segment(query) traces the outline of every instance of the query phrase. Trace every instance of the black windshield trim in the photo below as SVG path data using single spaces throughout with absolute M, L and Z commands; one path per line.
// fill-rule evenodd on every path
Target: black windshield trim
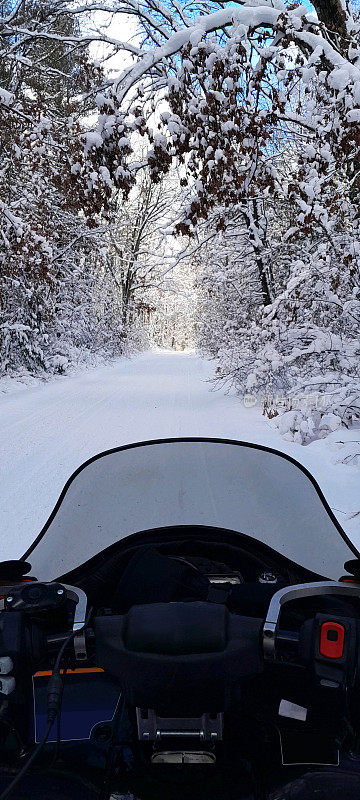
M 300 469 L 312 483 L 331 520 L 341 536 L 349 548 L 356 557 L 360 559 L 360 553 L 351 541 L 336 518 L 319 485 L 313 476 L 304 466 L 291 456 L 268 446 L 245 442 L 237 440 L 205 437 L 174 437 L 176 438 L 157 439 L 138 442 L 120 446 L 107 450 L 95 455 L 90 458 L 77 468 L 67 481 L 51 514 L 40 532 L 32 544 L 19 560 L 27 560 L 44 536 L 57 513 L 64 499 L 67 492 L 75 478 L 88 466 L 101 458 L 115 453 L 145 446 L 163 444 L 193 442 L 226 444 L 250 448 L 259 450 L 279 456 L 288 461 Z

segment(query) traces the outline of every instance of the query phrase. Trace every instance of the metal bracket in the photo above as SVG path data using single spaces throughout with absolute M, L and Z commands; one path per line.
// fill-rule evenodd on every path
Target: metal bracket
M 84 591 L 78 587 L 60 583 L 58 593 L 62 592 L 61 586 L 66 590 L 67 597 L 76 603 L 73 626 L 73 632 L 79 631 L 74 637 L 74 648 L 76 660 L 83 661 L 87 659 L 85 631 L 83 629 L 86 619 L 87 601 L 87 597 Z M 0 599 L 0 613 L 4 608 L 4 599 Z M 14 586 L 13 584 L 8 587 L 2 587 L 2 591 L 9 590 Z M 36 582 L 32 585 L 36 586 Z M 51 584 L 52 582 L 46 582 Z
M 294 585 L 283 588 L 274 594 L 269 605 L 263 629 L 263 646 L 264 658 L 272 661 L 275 657 L 276 637 L 282 605 L 290 601 L 312 596 L 339 595 L 360 597 L 360 585 L 348 584 L 349 583 L 330 581 L 324 581 Z
M 186 751 L 156 751 L 151 757 L 151 762 L 153 765 L 162 764 L 180 765 L 184 766 L 191 765 L 214 765 L 216 762 L 216 756 L 214 752 L 208 751 Z
M 187 738 L 196 739 L 202 741 L 217 742 L 222 740 L 223 728 L 223 716 L 221 713 L 217 714 L 203 714 L 202 716 L 194 718 L 176 718 L 160 717 L 151 709 L 136 709 L 139 741 L 158 742 L 164 738 Z
M 76 604 L 74 615 L 73 632 L 79 631 L 74 637 L 74 646 L 75 656 L 77 661 L 83 661 L 87 659 L 86 640 L 84 626 L 86 618 L 87 602 L 87 597 L 84 591 L 78 587 L 64 584 L 61 584 L 66 590 L 69 599 L 74 600 Z

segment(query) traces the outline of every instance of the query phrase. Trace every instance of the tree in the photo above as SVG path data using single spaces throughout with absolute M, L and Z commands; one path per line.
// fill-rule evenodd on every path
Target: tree
M 103 271 L 105 238 L 104 229 L 100 227 L 94 236 L 71 185 L 71 147 L 83 147 L 81 137 L 86 135 L 86 126 L 82 119 L 94 106 L 94 102 L 85 98 L 88 88 L 96 85 L 99 69 L 89 58 L 88 42 L 83 40 L 78 20 L 63 3 L 41 0 L 41 2 L 2 2 L 0 32 L 0 273 L 1 301 L 0 338 L 2 370 L 25 369 L 35 372 L 42 370 L 62 370 L 83 353 L 106 350 L 112 353 L 124 345 L 116 330 L 112 330 L 112 321 L 117 312 L 116 303 L 105 317 L 99 302 L 99 284 L 104 288 Z M 93 223 L 99 202 L 94 192 Z M 80 92 L 84 99 L 77 103 Z
M 180 351 L 194 347 L 195 343 L 196 292 L 195 285 L 197 270 L 197 261 L 183 257 L 171 270 L 168 278 L 150 292 L 150 297 L 152 301 L 152 310 L 149 320 L 149 328 L 150 340 L 157 346 L 176 349 Z
M 108 96 L 117 107 L 126 135 L 122 160 L 122 175 L 126 183 L 139 167 L 131 163 L 130 131 L 137 130 L 149 141 L 147 160 L 155 184 L 176 160 L 190 196 L 176 230 L 197 237 L 202 221 L 224 232 L 234 214 L 241 216 L 250 250 L 244 271 L 234 271 L 234 260 L 224 257 L 221 273 L 207 270 L 204 277 L 209 297 L 216 297 L 219 332 L 227 321 L 223 315 L 236 305 L 231 295 L 241 291 L 249 267 L 261 291 L 260 304 L 257 293 L 251 298 L 247 325 L 242 324 L 244 305 L 239 302 L 238 319 L 234 311 L 225 346 L 222 335 L 213 347 L 221 359 L 220 368 L 229 373 L 227 354 L 232 352 L 232 370 L 237 384 L 259 389 L 270 386 L 286 391 L 296 386 L 302 370 L 308 376 L 325 373 L 331 363 L 340 385 L 356 386 L 356 358 L 341 357 L 342 347 L 347 355 L 358 332 L 359 224 L 360 191 L 359 174 L 360 117 L 359 20 L 347 0 L 315 1 L 318 18 L 296 3 L 242 0 L 233 7 L 225 4 L 198 6 L 200 15 L 189 14 L 179 5 L 146 2 L 140 7 L 132 0 L 126 0 L 121 8 L 137 16 L 145 37 L 140 57 L 115 82 L 103 99 L 98 128 L 100 159 L 103 139 L 109 147 L 106 125 Z M 168 102 L 154 131 L 154 109 L 159 96 Z M 276 238 L 276 216 L 282 212 L 281 238 Z M 351 318 L 338 312 L 333 319 L 334 305 L 351 311 Z M 324 292 L 328 280 L 337 299 Z M 259 369 L 255 376 L 251 366 L 258 355 Z M 273 257 L 281 253 L 281 270 Z M 327 394 L 327 381 L 321 383 L 322 394 Z M 292 254 L 297 248 L 297 258 L 291 266 Z M 294 144 L 288 155 L 289 138 Z M 336 335 L 341 345 L 334 349 Z M 311 313 L 315 320 L 310 333 Z
M 86 0 L 82 5 L 65 0 L 49 0 L 24 23 L 20 4 L 12 11 L 7 8 L 2 24 L 6 72 L 13 76 L 1 94 L 3 111 L 19 128 L 12 168 L 15 175 L 23 152 L 25 169 L 35 154 L 36 185 L 46 199 L 55 188 L 60 203 L 69 214 L 77 214 L 87 227 L 111 220 L 118 192 L 124 221 L 117 221 L 108 263 L 100 271 L 109 290 L 124 301 L 122 327 L 124 332 L 136 305 L 145 314 L 147 283 L 161 285 L 166 268 L 158 275 L 152 240 L 147 254 L 137 242 L 142 223 L 135 205 L 127 218 L 126 204 L 140 198 L 140 207 L 146 206 L 146 192 L 140 197 L 144 170 L 151 179 L 150 193 L 158 191 L 165 176 L 176 166 L 184 197 L 176 227 L 177 234 L 193 238 L 193 254 L 208 253 L 200 293 L 204 305 L 199 326 L 203 344 L 220 358 L 221 375 L 233 374 L 236 385 L 260 391 L 265 386 L 291 393 L 296 387 L 302 370 L 306 379 L 333 371 L 351 393 L 358 381 L 353 342 L 358 334 L 360 91 L 359 17 L 349 0 L 314 0 L 318 17 L 296 3 L 279 0 L 240 0 L 235 4 L 196 1 L 190 8 L 175 0 L 118 0 Z M 4 235 L 15 249 L 24 241 L 19 225 L 27 225 L 26 236 L 37 244 L 37 256 L 30 269 L 45 283 L 55 233 L 51 228 L 49 242 L 35 238 L 43 235 L 41 202 L 30 193 L 30 204 L 6 205 Z M 17 92 L 17 76 L 27 58 L 33 75 L 46 64 L 46 74 L 53 87 L 61 77 L 48 59 L 55 44 L 64 60 L 77 56 L 76 81 L 66 72 L 70 107 L 62 117 L 46 88 L 36 100 L 27 92 Z M 91 12 L 95 10 L 111 14 L 131 14 L 138 22 L 138 43 L 118 41 L 104 30 L 91 29 Z M 126 50 L 133 61 L 115 76 L 86 60 L 89 43 L 102 40 L 113 54 Z M 143 137 L 143 155 L 138 156 L 138 137 Z M 161 250 L 161 260 L 170 265 L 165 247 Z M 43 63 L 37 56 L 42 46 L 46 55 Z M 86 89 L 74 91 L 84 77 Z M 40 296 L 35 300 L 36 314 L 40 308 Z M 24 271 L 30 259 L 23 253 Z M 325 379 L 320 390 L 329 393 Z M 211 331 L 211 316 L 218 321 Z
M 170 186 L 165 182 L 155 185 L 151 182 L 148 172 L 143 172 L 137 185 L 133 190 L 127 202 L 118 201 L 114 223 L 109 230 L 110 262 L 109 268 L 121 293 L 122 311 L 121 318 L 124 337 L 130 332 L 132 323 L 136 320 L 138 309 L 146 303 L 145 298 L 151 288 L 161 282 L 160 276 L 164 266 L 165 237 L 163 231 L 174 197 Z

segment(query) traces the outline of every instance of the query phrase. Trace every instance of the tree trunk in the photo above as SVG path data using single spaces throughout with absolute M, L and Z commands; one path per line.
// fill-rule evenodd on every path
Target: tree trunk
M 348 34 L 346 24 L 346 13 L 342 4 L 341 0 L 312 0 L 320 21 L 324 23 L 328 30 L 341 35 L 341 36 L 346 38 Z
M 264 306 L 270 305 L 273 301 L 274 297 L 274 291 L 272 267 L 267 254 L 267 240 L 266 225 L 263 224 L 264 215 L 259 208 L 259 202 L 256 200 L 250 200 L 247 208 L 243 210 L 243 214 L 247 223 L 249 239 L 254 251 L 255 259 L 258 269 L 259 278 Z
M 129 321 L 129 311 L 131 295 L 132 285 L 132 274 L 128 271 L 125 279 L 122 283 L 122 318 L 123 334 L 127 336 L 127 329 Z

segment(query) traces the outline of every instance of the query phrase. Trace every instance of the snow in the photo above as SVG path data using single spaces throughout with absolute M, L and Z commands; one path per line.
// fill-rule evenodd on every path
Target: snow
M 101 135 L 97 131 L 93 131 L 88 133 L 84 136 L 85 144 L 85 151 L 88 152 L 92 147 L 99 148 L 103 146 L 103 140 Z
M 330 41 L 320 34 L 310 32 L 307 28 L 309 22 L 314 21 L 313 16 L 307 12 L 310 10 L 303 5 L 289 9 L 282 0 L 272 0 L 271 7 L 266 1 L 256 0 L 252 3 L 243 7 L 229 5 L 225 8 L 204 14 L 192 20 L 193 24 L 179 30 L 174 24 L 175 31 L 171 36 L 165 35 L 166 41 L 142 54 L 134 65 L 125 69 L 121 75 L 114 80 L 117 89 L 120 102 L 124 99 L 133 86 L 153 67 L 179 52 L 189 43 L 196 46 L 205 35 L 228 26 L 233 26 L 230 41 L 245 38 L 249 30 L 265 27 L 276 29 L 282 17 L 287 21 L 287 25 L 292 34 L 295 44 L 303 43 L 312 53 L 308 60 L 308 68 L 319 62 L 323 55 L 335 69 L 331 73 L 329 83 L 336 90 L 350 85 L 356 97 L 360 73 L 359 67 L 345 59 L 332 45 Z M 169 15 L 165 14 L 167 20 Z M 175 78 L 172 85 L 176 82 Z
M 351 123 L 360 123 L 360 109 L 355 108 L 349 111 L 348 111 L 346 116 L 348 121 Z
M 341 420 L 339 416 L 333 413 L 323 415 L 320 425 L 319 424 L 320 429 L 324 428 L 328 428 L 329 430 L 334 431 L 341 427 Z
M 197 45 L 203 38 L 205 34 L 205 32 L 204 28 L 199 26 L 200 27 L 195 27 L 192 31 L 190 35 L 189 40 L 192 45 Z
M 161 350 L 144 353 L 130 360 L 119 359 L 108 365 L 80 372 L 76 375 L 60 377 L 44 384 L 25 386 L 9 379 L 0 380 L 0 437 L 1 447 L 0 470 L 0 540 L 4 558 L 20 556 L 39 532 L 51 511 L 65 482 L 75 469 L 88 458 L 103 450 L 128 443 L 155 438 L 194 436 L 233 438 L 262 444 L 284 451 L 303 463 L 316 478 L 340 522 L 354 541 L 360 546 L 359 468 L 339 463 L 343 447 L 352 447 L 354 453 L 360 451 L 354 431 L 334 431 L 326 439 L 314 441 L 306 447 L 283 439 L 277 429 L 262 414 L 258 404 L 244 403 L 239 396 L 211 390 L 212 365 L 191 351 L 179 352 Z
M 138 61 L 131 68 L 127 68 L 115 81 L 118 90 L 119 100 L 124 99 L 133 86 L 153 67 L 160 62 L 177 53 L 190 42 L 193 33 L 195 42 L 201 32 L 202 38 L 205 34 L 235 23 L 237 36 L 240 36 L 242 25 L 244 36 L 248 28 L 255 28 L 259 26 L 276 26 L 280 14 L 287 10 L 283 2 L 276 3 L 278 10 L 264 6 L 257 8 L 240 8 L 231 6 L 208 14 L 201 15 L 193 20 L 193 25 L 177 31 L 168 38 L 166 42 L 144 53 Z M 307 9 L 300 7 L 294 16 L 305 15 Z
M 351 81 L 350 70 L 346 67 L 342 67 L 344 68 L 337 69 L 331 72 L 328 78 L 328 82 L 330 86 L 338 91 L 342 91 L 348 86 Z
M 0 86 L 0 102 L 2 102 L 7 105 L 9 105 L 14 99 L 14 94 L 12 93 Z

